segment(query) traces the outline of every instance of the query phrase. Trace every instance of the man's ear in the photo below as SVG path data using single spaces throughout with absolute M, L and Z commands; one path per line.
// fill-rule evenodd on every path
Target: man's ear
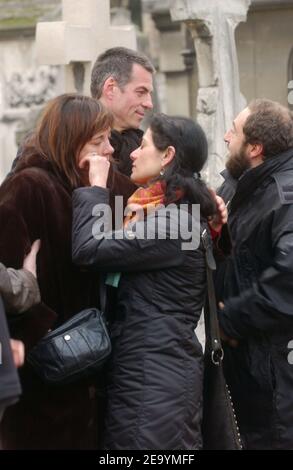
M 114 93 L 114 87 L 117 86 L 116 80 L 111 76 L 105 80 L 103 87 L 102 94 L 102 96 L 100 96 L 108 101 L 112 101 Z
M 171 163 L 171 162 L 175 156 L 176 151 L 174 147 L 172 146 L 168 146 L 168 147 L 162 160 L 163 167 L 164 166 L 166 166 Z
M 264 157 L 263 150 L 264 152 L 263 146 L 264 145 L 260 143 L 256 143 L 254 144 L 250 144 L 250 151 L 251 159 L 254 159 L 263 161 Z

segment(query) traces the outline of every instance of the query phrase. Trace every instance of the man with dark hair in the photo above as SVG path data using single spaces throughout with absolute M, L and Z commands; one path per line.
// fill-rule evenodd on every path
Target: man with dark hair
M 106 107 L 112 111 L 114 118 L 114 128 L 111 134 L 110 144 L 114 147 L 114 152 L 113 156 L 117 163 L 118 170 L 128 176 L 131 174 L 132 163 L 129 156 L 132 151 L 140 145 L 143 133 L 139 127 L 147 111 L 152 109 L 153 76 L 155 69 L 147 57 L 141 53 L 133 50 L 122 47 L 116 47 L 107 50 L 97 58 L 92 71 L 91 80 L 91 93 L 93 97 L 99 99 Z
M 132 163 L 130 159 L 130 153 L 140 146 L 143 134 L 143 131 L 139 129 L 141 123 L 147 112 L 153 108 L 152 99 L 154 67 L 150 61 L 143 53 L 123 47 L 115 47 L 107 50 L 98 57 L 93 67 L 91 75 L 91 91 L 92 97 L 98 99 L 104 104 L 106 108 L 112 111 L 114 118 L 113 129 L 111 133 L 110 142 L 114 149 L 113 158 L 116 163 L 115 167 L 121 173 L 129 177 L 132 170 Z M 20 148 L 12 166 L 12 173 L 21 156 L 22 152 L 22 148 Z M 134 191 L 136 186 L 132 185 Z
M 246 115 L 250 114 L 249 118 L 245 124 L 243 131 L 245 135 L 245 140 L 240 147 L 234 151 L 229 145 L 229 152 L 225 170 L 221 173 L 225 181 L 219 189 L 217 193 L 228 203 L 234 193 L 237 185 L 238 180 L 249 167 L 245 152 L 245 144 L 257 141 L 263 142 L 265 158 L 276 155 L 293 146 L 291 131 L 293 115 L 290 111 L 279 103 L 264 99 L 256 99 L 251 102 L 248 107 L 237 116 L 230 131 L 225 134 L 225 140 L 228 144 L 229 136 L 236 132 L 235 126 L 239 120 L 240 127 L 244 124 Z M 277 134 L 274 130 L 277 129 Z
M 293 337 L 293 122 L 291 111 L 279 104 L 268 100 L 255 100 L 235 118 L 232 127 L 225 135 L 229 156 L 226 166 L 235 186 L 225 183 L 224 188 L 230 200 L 228 221 L 232 240 L 232 253 L 220 264 L 216 279 L 217 296 L 220 303 L 219 320 L 225 345 L 224 367 L 227 381 L 230 387 L 245 449 L 293 449 L 293 366 L 289 358 L 289 345 Z

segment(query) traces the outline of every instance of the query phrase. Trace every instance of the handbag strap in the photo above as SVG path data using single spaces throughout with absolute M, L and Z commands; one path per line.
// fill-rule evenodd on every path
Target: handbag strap
M 220 335 L 220 331 L 217 313 L 217 308 L 213 276 L 213 273 L 216 269 L 216 264 L 213 252 L 213 243 L 209 231 L 205 228 L 201 235 L 203 245 L 205 252 L 208 295 L 208 302 L 206 303 L 204 311 L 205 317 L 206 344 L 211 353 L 211 360 L 214 365 L 220 366 L 223 360 L 224 356 Z M 235 449 L 240 450 L 242 449 L 242 443 L 239 429 L 233 403 L 228 385 L 226 384 L 224 376 L 223 376 L 225 387 L 226 396 L 231 410 L 230 419 L 231 417 L 230 424 L 234 435 L 234 439 L 236 444 Z M 221 369 L 217 369 L 219 373 Z
M 219 365 L 224 356 L 224 352 L 222 346 L 218 319 L 214 284 L 213 277 L 213 273 L 216 269 L 216 263 L 214 258 L 212 241 L 209 233 L 207 229 L 204 229 L 201 235 L 203 245 L 205 252 L 208 295 L 208 301 L 204 309 L 205 315 L 205 321 L 206 339 L 208 347 L 211 349 L 211 357 L 212 361 L 215 365 Z
M 105 278 L 105 275 L 101 274 L 99 277 L 99 289 L 100 305 L 100 309 L 103 314 L 106 314 L 107 293 Z

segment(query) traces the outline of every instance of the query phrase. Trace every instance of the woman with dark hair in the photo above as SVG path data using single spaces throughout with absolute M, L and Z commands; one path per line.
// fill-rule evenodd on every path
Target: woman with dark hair
M 194 332 L 204 303 L 206 292 L 205 259 L 200 240 L 200 231 L 206 224 L 206 219 L 216 212 L 216 204 L 199 174 L 207 158 L 207 142 L 203 130 L 190 119 L 176 117 L 172 118 L 161 114 L 153 118 L 139 148 L 132 152 L 131 158 L 133 162 L 131 179 L 141 186 L 129 199 L 128 210 L 133 212 L 126 217 L 124 230 L 103 233 L 101 219 L 92 215 L 95 204 L 108 204 L 109 197 L 106 183 L 109 166 L 108 162 L 97 155 L 86 156 L 81 165 L 89 165 L 89 178 L 92 188 L 80 188 L 73 192 L 73 260 L 77 265 L 106 272 L 119 271 L 118 299 L 117 308 L 112 325 L 113 350 L 108 379 L 108 402 L 105 427 L 104 448 L 114 450 L 139 449 L 159 449 L 170 450 L 201 449 L 202 387 L 203 373 L 202 348 Z M 197 218 L 193 205 L 200 205 L 200 213 Z
M 41 239 L 41 248 L 38 256 L 37 271 L 42 303 L 17 317 L 11 327 L 11 336 L 23 340 L 27 353 L 51 329 L 59 325 L 83 309 L 96 306 L 98 302 L 97 274 L 82 272 L 71 263 L 72 192 L 74 188 L 88 184 L 88 175 L 79 165 L 84 156 L 95 151 L 108 161 L 113 151 L 108 139 L 113 117 L 94 99 L 73 94 L 56 97 L 47 106 L 36 131 L 25 144 L 22 155 L 12 175 L 0 187 L 0 261 L 16 269 L 22 266 L 23 259 L 35 239 Z M 1 442 L 4 449 L 93 449 L 98 447 L 98 428 L 100 399 L 98 400 L 94 381 L 82 381 L 69 386 L 51 386 L 41 382 L 30 367 L 26 364 L 20 371 L 23 393 L 19 403 L 7 410 L 1 424 Z M 129 197 L 135 187 L 126 177 L 116 174 L 111 170 L 108 181 L 111 197 L 116 193 Z

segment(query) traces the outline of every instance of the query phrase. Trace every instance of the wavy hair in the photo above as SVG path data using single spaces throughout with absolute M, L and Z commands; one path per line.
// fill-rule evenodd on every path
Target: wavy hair
M 211 194 L 206 185 L 200 176 L 200 172 L 207 160 L 208 154 L 208 146 L 205 134 L 199 124 L 188 118 L 176 116 L 170 117 L 164 114 L 158 114 L 153 116 L 150 122 L 150 127 L 154 144 L 157 149 L 161 151 L 165 150 L 170 146 L 175 147 L 175 155 L 172 161 L 165 169 L 165 174 L 159 177 L 166 183 L 165 203 L 167 204 L 176 198 L 176 192 L 178 189 L 183 191 L 184 197 L 189 203 L 200 204 L 201 214 L 206 217 L 213 215 L 216 210 L 215 202 Z
M 293 147 L 293 113 L 287 108 L 276 102 L 265 99 L 255 99 L 248 106 L 250 113 L 246 120 L 243 128 L 243 132 L 245 137 L 245 143 L 254 144 L 262 144 L 264 158 L 269 158 L 279 154 Z
M 62 174 L 67 180 L 72 188 L 76 188 L 82 184 L 80 176 L 80 172 L 77 162 L 77 156 L 82 148 L 96 133 L 107 129 L 113 125 L 113 116 L 101 103 L 94 99 L 89 97 L 76 94 L 63 94 L 50 101 L 44 111 L 35 132 L 24 145 L 23 153 L 24 157 L 37 154 L 49 161 L 57 172 Z

